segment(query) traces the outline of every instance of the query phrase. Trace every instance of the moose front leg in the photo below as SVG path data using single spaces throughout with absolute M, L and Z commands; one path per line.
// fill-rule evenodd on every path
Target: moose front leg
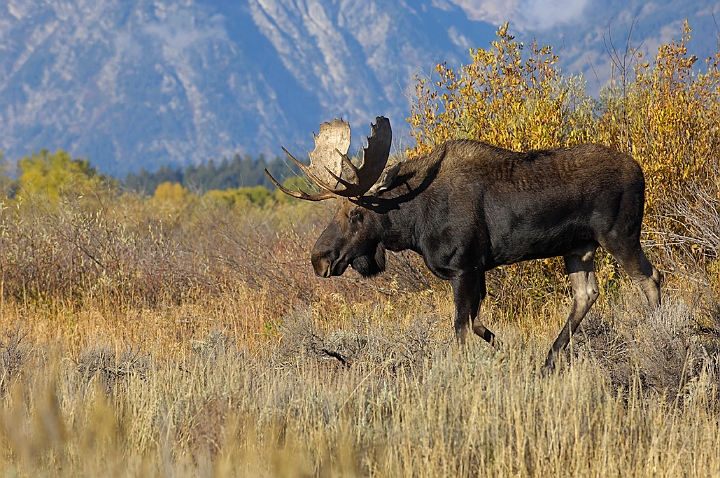
M 456 276 L 452 281 L 452 287 L 454 296 L 455 310 L 455 326 L 456 338 L 460 344 L 464 344 L 467 338 L 468 328 L 471 324 L 474 332 L 488 342 L 494 344 L 494 334 L 487 329 L 480 323 L 479 316 L 479 308 L 486 294 L 485 273 L 474 271 Z

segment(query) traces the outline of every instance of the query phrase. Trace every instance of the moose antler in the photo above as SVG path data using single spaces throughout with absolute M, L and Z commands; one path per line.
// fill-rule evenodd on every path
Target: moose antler
M 279 184 L 265 168 L 266 173 L 274 184 L 283 192 L 294 197 L 307 200 L 317 201 L 331 198 L 337 196 L 330 191 L 335 188 L 327 187 L 326 183 L 332 181 L 334 176 L 339 175 L 342 170 L 342 157 L 346 157 L 350 144 L 350 125 L 341 119 L 336 119 L 331 123 L 326 122 L 320 125 L 320 132 L 317 136 L 313 134 L 316 149 L 310 153 L 311 162 L 309 166 L 305 166 L 296 159 L 283 147 L 285 153 L 308 177 L 326 192 L 316 194 L 308 194 L 301 190 L 292 191 Z
M 342 185 L 343 189 L 334 189 L 324 188 L 339 196 L 348 197 L 360 197 L 370 190 L 382 174 L 388 160 L 392 139 L 392 132 L 389 120 L 384 117 L 376 117 L 376 124 L 371 125 L 371 136 L 367 138 L 368 144 L 363 150 L 362 161 L 360 167 L 355 167 L 346 155 L 341 156 L 343 161 L 355 177 L 356 183 L 350 182 L 329 171 L 330 175 Z
M 383 117 L 377 117 L 368 141 L 368 145 L 364 148 L 362 162 L 359 168 L 354 165 L 346 155 L 350 145 L 350 128 L 347 122 L 337 119 L 330 123 L 323 123 L 320 127 L 320 135 L 314 136 L 315 149 L 310 155 L 311 164 L 307 167 L 294 158 L 286 149 L 282 148 L 291 160 L 314 182 L 325 192 L 317 194 L 308 194 L 301 190 L 292 191 L 282 186 L 265 170 L 273 183 L 283 192 L 297 198 L 316 201 L 338 196 L 345 197 L 360 197 L 372 188 L 381 175 L 387 163 L 392 139 L 392 133 L 389 120 Z M 340 177 L 344 166 L 354 177 L 354 183 Z M 334 181 L 336 186 L 330 186 Z M 343 188 L 337 188 L 338 183 Z

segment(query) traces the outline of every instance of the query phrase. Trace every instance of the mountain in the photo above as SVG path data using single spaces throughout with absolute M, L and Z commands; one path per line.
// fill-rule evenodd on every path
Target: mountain
M 563 0 L 433 0 L 413 2 L 402 0 L 247 0 L 238 3 L 219 0 L 6 0 L 0 4 L 0 148 L 11 161 L 41 149 L 64 149 L 77 157 L 87 157 L 104 173 L 121 175 L 144 168 L 152 171 L 163 164 L 182 166 L 242 154 L 277 156 L 282 144 L 299 156 L 312 147 L 311 131 L 317 131 L 319 123 L 341 115 L 356 128 L 354 146 L 358 148 L 376 114 L 390 117 L 400 145 L 408 139 L 402 134 L 409 111 L 414 74 L 430 74 L 435 63 L 444 60 L 456 66 L 468 60 L 468 47 L 488 47 L 499 24 L 509 21 L 518 39 L 554 45 L 568 73 L 584 72 L 591 92 L 608 82 L 609 74 L 608 37 L 623 52 L 629 31 L 633 32 L 631 44 L 651 49 L 680 35 L 683 19 L 689 18 L 694 31 L 692 44 L 700 57 L 717 52 L 717 30 L 712 13 L 719 8 L 710 2 Z

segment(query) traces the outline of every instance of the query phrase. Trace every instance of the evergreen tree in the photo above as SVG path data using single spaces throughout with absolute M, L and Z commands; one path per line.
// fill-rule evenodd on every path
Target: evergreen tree
M 261 186 L 270 189 L 275 187 L 264 172 L 265 167 L 276 178 L 284 180 L 295 177 L 301 174 L 299 168 L 290 161 L 284 158 L 277 157 L 268 162 L 262 153 L 256 159 L 247 154 L 243 155 L 235 154 L 230 162 L 224 157 L 218 165 L 212 158 L 207 164 L 189 165 L 184 169 L 163 165 L 154 172 L 149 172 L 143 168 L 136 174 L 132 173 L 128 174 L 123 182 L 124 188 L 142 194 L 152 195 L 160 184 L 167 182 L 172 183 L 178 183 L 189 190 L 201 193 L 213 190 L 223 190 Z

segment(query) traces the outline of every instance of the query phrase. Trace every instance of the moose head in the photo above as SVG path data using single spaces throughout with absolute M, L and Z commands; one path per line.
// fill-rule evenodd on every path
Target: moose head
M 316 194 L 310 194 L 299 189 L 295 191 L 285 188 L 266 171 L 271 180 L 281 191 L 296 198 L 313 201 L 335 198 L 342 200 L 341 208 L 314 245 L 311 255 L 311 261 L 317 276 L 326 277 L 342 275 L 349 265 L 366 278 L 385 271 L 385 248 L 379 237 L 377 216 L 367 214 L 366 205 L 393 182 L 399 170 L 400 162 L 386 170 L 392 139 L 392 132 L 389 120 L 384 117 L 376 117 L 376 123 L 371 126 L 372 133 L 367 139 L 367 145 L 362 151 L 360 166 L 355 166 L 347 155 L 351 136 L 349 124 L 339 119 L 321 124 L 319 135 L 314 135 L 315 149 L 310 154 L 310 166 L 303 165 L 284 148 L 286 154 L 322 191 Z

